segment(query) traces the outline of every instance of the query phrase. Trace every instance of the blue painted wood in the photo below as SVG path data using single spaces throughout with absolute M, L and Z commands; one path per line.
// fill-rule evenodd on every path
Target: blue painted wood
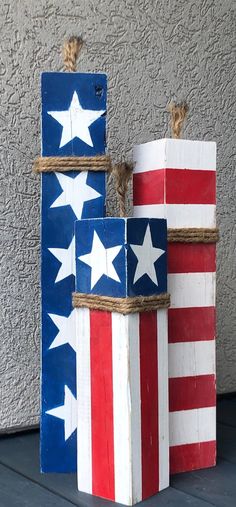
M 76 221 L 75 231 L 76 245 L 76 290 L 81 293 L 96 294 L 117 297 L 122 297 L 143 295 L 147 296 L 167 292 L 167 231 L 166 220 L 162 219 L 132 218 L 104 218 L 106 219 L 82 220 Z
M 41 468 L 43 472 L 71 472 L 76 470 L 76 423 L 75 402 L 76 394 L 75 371 L 75 348 L 73 344 L 74 337 L 73 329 L 71 295 L 75 288 L 75 271 L 73 264 L 74 255 L 73 251 L 74 223 L 77 218 L 99 217 L 105 215 L 105 172 L 90 172 L 86 173 L 72 171 L 64 173 L 42 173 L 42 200 L 41 207 L 42 219 L 41 234 L 42 256 L 41 279 L 42 301 L 42 341 L 41 422 Z M 101 74 L 57 73 L 43 73 L 42 78 L 42 155 L 47 156 L 89 156 L 105 153 L 106 145 L 105 139 L 106 115 L 103 111 L 106 109 L 106 76 Z M 85 132 L 90 135 L 93 146 L 87 144 L 77 136 L 73 137 L 76 125 L 71 127 L 71 139 L 64 146 L 60 147 L 64 127 L 47 112 L 59 112 L 68 110 L 75 91 L 83 109 L 102 111 L 102 115 L 91 124 Z M 79 120 L 83 124 L 83 116 Z M 71 417 L 70 423 L 67 417 Z

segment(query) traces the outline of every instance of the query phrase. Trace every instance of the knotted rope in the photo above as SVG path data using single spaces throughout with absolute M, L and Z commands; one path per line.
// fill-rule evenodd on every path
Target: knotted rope
M 166 308 L 170 307 L 170 294 L 164 293 L 159 295 L 149 296 L 140 296 L 134 297 L 120 298 L 105 296 L 90 294 L 76 293 L 76 292 L 72 294 L 72 303 L 74 308 L 80 308 L 85 307 L 94 310 L 96 310 L 121 313 L 125 315 L 138 312 L 143 312 Z
M 182 127 L 188 111 L 188 107 L 186 103 L 175 104 L 174 102 L 171 102 L 168 107 L 168 109 L 171 115 L 171 119 L 170 123 L 171 127 L 172 135 L 173 138 L 179 139 L 181 136 Z
M 77 59 L 83 45 L 83 41 L 81 37 L 73 36 L 66 41 L 65 42 L 63 46 L 63 54 L 64 70 L 70 72 L 74 72 L 76 71 L 76 67 Z

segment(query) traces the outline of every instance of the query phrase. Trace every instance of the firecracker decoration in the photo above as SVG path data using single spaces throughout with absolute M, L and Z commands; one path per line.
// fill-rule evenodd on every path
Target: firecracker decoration
M 170 441 L 170 473 L 182 472 L 215 465 L 216 459 L 216 394 L 215 371 L 215 244 L 218 238 L 215 215 L 216 201 L 216 144 L 212 142 L 193 141 L 176 139 L 163 139 L 136 146 L 134 150 L 134 158 L 135 164 L 133 180 L 134 192 L 134 217 L 167 217 L 168 233 L 168 290 L 171 296 L 171 305 L 168 311 L 169 356 Z
M 105 74 L 85 74 L 73 72 L 51 72 L 42 74 L 42 157 L 35 161 L 34 170 L 41 173 L 42 182 L 41 205 L 42 220 L 41 231 L 42 258 L 41 279 L 42 301 L 42 375 L 41 388 L 42 392 L 41 417 L 41 468 L 43 472 L 71 472 L 76 470 L 76 355 L 75 314 L 71 302 L 71 295 L 75 288 L 75 250 L 74 223 L 75 219 L 104 216 L 105 210 L 105 172 L 110 164 L 106 152 L 106 110 L 107 80 Z M 75 70 L 75 49 L 80 42 L 75 38 L 66 43 L 66 70 Z
M 76 291 L 73 296 L 73 303 L 76 310 L 77 356 L 78 422 L 77 448 L 78 466 L 78 490 L 128 505 L 133 505 L 167 487 L 169 483 L 168 379 L 167 308 L 169 304 L 169 296 L 166 292 L 167 286 L 167 236 L 166 221 L 162 219 L 107 218 L 101 219 L 77 220 L 75 230 L 76 252 Z

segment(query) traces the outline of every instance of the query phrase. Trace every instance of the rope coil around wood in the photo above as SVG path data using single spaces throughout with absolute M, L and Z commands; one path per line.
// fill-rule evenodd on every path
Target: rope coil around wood
M 111 171 L 111 158 L 107 155 L 101 155 L 103 156 L 83 157 L 79 157 L 75 156 L 69 157 L 38 157 L 34 162 L 33 166 L 33 170 L 35 173 L 48 172 L 65 172 L 74 170 L 79 171 Z
M 138 313 L 167 308 L 170 306 L 170 295 L 167 293 L 151 296 L 142 296 L 122 298 L 80 293 L 74 292 L 72 295 L 72 303 L 74 308 L 81 308 L 85 307 L 92 310 L 96 310 L 121 313 L 125 315 L 138 312 Z
M 219 228 L 180 228 L 178 229 L 168 229 L 167 236 L 168 242 L 194 243 L 215 243 L 219 241 Z

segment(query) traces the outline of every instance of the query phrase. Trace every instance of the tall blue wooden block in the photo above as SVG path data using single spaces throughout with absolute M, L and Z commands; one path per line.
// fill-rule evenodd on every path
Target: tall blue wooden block
M 41 468 L 43 472 L 71 472 L 76 470 L 76 389 L 75 324 L 75 314 L 71 304 L 71 294 L 75 288 L 75 252 L 74 223 L 76 219 L 105 216 L 105 172 L 71 172 L 42 173 L 42 226 L 41 233 L 42 255 L 41 281 L 42 293 L 42 386 L 41 427 Z M 106 107 L 107 85 L 106 76 L 101 74 L 58 73 L 43 73 L 42 78 L 42 156 L 91 156 L 104 154 L 106 149 L 105 135 L 106 131 Z
M 167 261 L 166 257 L 167 245 L 167 231 L 166 220 L 162 219 L 134 218 L 96 218 L 98 219 L 82 220 L 76 221 L 75 229 L 76 249 L 76 291 L 82 293 L 121 297 L 148 296 L 167 292 Z

